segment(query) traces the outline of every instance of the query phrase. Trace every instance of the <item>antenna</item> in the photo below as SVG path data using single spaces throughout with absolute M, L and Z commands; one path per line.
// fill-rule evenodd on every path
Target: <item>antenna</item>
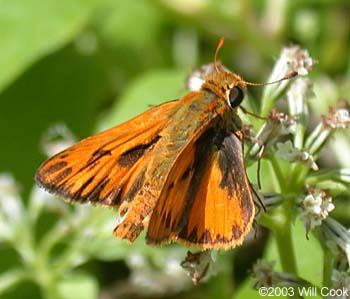
M 261 86 L 273 84 L 279 83 L 279 82 L 290 79 L 298 75 L 298 72 L 294 71 L 291 71 L 288 73 L 283 77 L 277 80 L 269 82 L 262 83 L 258 83 L 248 82 L 243 80 L 243 83 L 250 86 Z
M 246 85 L 253 86 L 262 86 L 279 83 L 279 82 L 290 79 L 298 75 L 298 72 L 294 71 L 291 71 L 286 74 L 286 75 L 279 79 L 271 82 L 257 83 L 249 82 L 242 80 L 241 82 L 245 83 Z M 217 45 L 214 57 L 214 67 L 216 72 L 220 74 L 220 70 L 218 65 L 217 58 L 218 53 L 222 47 L 224 43 L 224 39 L 225 38 L 221 37 Z
M 217 61 L 217 55 L 222 46 L 223 46 L 224 42 L 224 38 L 222 36 L 219 41 L 217 45 L 214 57 L 214 67 L 217 73 L 219 73 L 220 72 Z

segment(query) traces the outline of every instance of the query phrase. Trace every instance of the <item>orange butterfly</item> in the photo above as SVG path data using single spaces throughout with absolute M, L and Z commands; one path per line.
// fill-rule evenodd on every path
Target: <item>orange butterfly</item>
M 223 43 L 221 38 L 216 50 L 214 64 L 215 72 L 207 76 L 199 91 L 192 92 L 181 99 L 159 105 L 122 124 L 81 141 L 69 148 L 57 154 L 41 165 L 36 174 L 36 182 L 49 191 L 63 196 L 72 202 L 100 204 L 107 207 L 119 207 L 120 222 L 114 230 L 114 236 L 134 241 L 145 227 L 148 227 L 146 239 L 148 244 L 155 245 L 177 241 L 204 249 L 230 248 L 240 244 L 251 228 L 255 214 L 252 188 L 246 173 L 243 154 L 243 135 L 237 110 L 245 95 L 247 85 L 259 85 L 244 81 L 241 77 L 218 67 L 216 56 Z M 289 78 L 296 74 L 287 76 L 279 81 Z

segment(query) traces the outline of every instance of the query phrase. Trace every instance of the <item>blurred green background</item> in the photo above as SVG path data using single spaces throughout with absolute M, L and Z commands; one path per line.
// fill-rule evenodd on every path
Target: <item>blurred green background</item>
M 24 200 L 32 189 L 35 170 L 46 157 L 40 150 L 40 141 L 43 134 L 51 126 L 58 122 L 66 124 L 79 140 L 97 131 L 111 126 L 145 110 L 148 106 L 177 98 L 185 94 L 184 82 L 189 72 L 194 68 L 213 61 L 213 54 L 219 37 L 225 37 L 225 45 L 219 55 L 220 60 L 228 67 L 248 80 L 261 82 L 266 80 L 283 46 L 295 43 L 308 50 L 310 54 L 318 63 L 312 76 L 315 82 L 320 112 L 326 113 L 328 104 L 335 103 L 339 97 L 350 98 L 349 42 L 350 20 L 350 4 L 348 0 L 289 0 L 251 0 L 247 1 L 227 0 L 50 0 L 0 0 L 0 126 L 1 130 L 0 171 L 12 173 L 19 184 Z M 121 262 L 119 275 L 117 265 L 113 267 L 113 275 L 108 275 L 111 266 L 97 261 L 93 269 L 98 277 L 108 276 L 109 281 L 118 281 L 128 268 Z M 18 289 L 7 293 L 6 298 L 14 298 L 22 293 Z M 188 291 L 186 298 L 196 298 L 197 291 Z M 261 91 L 257 88 L 251 91 L 258 97 Z M 32 289 L 33 299 L 41 294 Z M 101 278 L 101 289 L 105 284 Z M 2 256 L 0 246 L 0 261 Z

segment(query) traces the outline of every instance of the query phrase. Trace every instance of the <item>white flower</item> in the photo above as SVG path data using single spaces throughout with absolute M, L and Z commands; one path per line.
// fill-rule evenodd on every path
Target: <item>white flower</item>
M 315 171 L 319 170 L 318 166 L 317 165 L 314 160 L 313 156 L 308 152 L 306 150 L 302 150 L 301 153 L 300 160 L 301 162 L 305 162 L 311 169 Z
M 299 77 L 294 80 L 287 92 L 287 96 L 289 107 L 289 113 L 292 115 L 296 115 L 298 116 L 304 114 L 304 115 L 308 114 L 308 111 L 307 102 L 309 94 L 311 82 L 307 78 L 303 78 Z
M 277 146 L 276 155 L 277 156 L 281 157 L 288 161 L 293 162 L 295 162 L 298 158 L 299 155 L 300 157 L 300 150 L 299 150 L 293 146 L 292 142 L 289 140 L 283 143 L 278 142 L 276 145 Z
M 176 293 L 183 289 L 190 284 L 187 277 L 183 275 L 183 272 L 179 264 L 180 258 L 179 251 L 175 250 L 173 251 L 169 251 L 167 255 L 158 254 L 157 257 L 152 258 L 144 253 L 134 251 L 129 254 L 126 259 L 126 262 L 131 270 L 130 281 L 131 287 L 135 288 L 135 293 L 145 295 L 145 294 L 152 295 L 158 294 L 159 295 L 163 294 Z
M 8 219 L 12 223 L 21 221 L 23 214 L 23 206 L 18 187 L 14 179 L 11 175 L 7 174 L 0 174 L 0 211 L 2 215 Z
M 332 202 L 332 198 L 328 196 L 323 190 L 314 189 L 309 191 L 309 194 L 304 197 L 299 199 L 298 201 L 300 216 L 304 222 L 307 232 L 309 232 L 313 227 L 321 225 L 323 220 L 327 218 L 329 213 L 335 208 L 334 204 Z
M 327 116 L 323 116 L 322 119 L 323 123 L 325 127 L 329 127 L 333 129 L 346 128 L 350 126 L 350 108 L 348 103 L 342 100 L 339 104 L 340 107 L 337 110 L 332 107 L 329 108 L 329 111 Z
M 18 187 L 12 175 L 5 173 L 0 174 L 0 239 L 10 239 L 14 237 L 15 231 L 18 226 L 23 222 L 24 218 L 24 209 L 20 195 Z
M 272 82 L 280 79 L 291 73 L 296 72 L 300 75 L 307 75 L 312 69 L 315 64 L 315 62 L 308 54 L 307 50 L 303 50 L 298 46 L 291 46 L 283 49 L 278 60 L 275 65 L 273 70 L 267 82 Z M 282 94 L 292 81 L 290 80 L 283 80 L 280 84 L 276 85 L 267 85 L 264 90 L 263 97 L 263 104 L 266 99 L 269 103 L 271 101 L 268 99 L 278 99 L 281 94 Z M 270 108 L 267 106 L 269 109 L 266 111 L 263 106 L 262 111 L 266 113 Z
M 195 74 L 194 75 L 189 77 L 186 83 L 187 87 L 190 91 L 199 91 L 201 87 L 204 82 L 204 80 Z
M 350 269 L 347 271 L 339 271 L 335 269 L 334 269 L 332 273 L 332 278 L 331 276 L 332 282 L 332 288 L 334 289 L 343 290 L 343 292 L 341 293 L 345 294 L 341 297 L 335 297 L 341 299 L 345 299 L 349 298 L 345 293 L 346 290 L 349 295 L 350 293 Z
M 307 286 L 309 283 L 291 273 L 283 272 L 274 272 L 275 261 L 269 262 L 262 260 L 258 260 L 253 267 L 251 276 L 252 278 L 252 286 L 254 289 L 258 289 L 262 287 L 290 286 L 296 287 L 297 286 Z
M 206 77 L 210 75 L 215 73 L 216 71 L 213 63 L 203 65 L 200 69 L 194 70 L 188 77 L 186 81 L 186 88 L 190 90 L 191 91 L 196 91 L 200 90 L 201 87 L 204 82 Z M 228 69 L 219 62 L 218 63 L 218 68 L 222 71 L 229 71 Z
M 275 261 L 269 262 L 268 262 L 264 260 L 258 260 L 254 265 L 252 271 L 252 280 L 253 284 L 252 285 L 254 289 L 257 289 L 264 286 L 276 286 L 278 281 L 274 271 L 274 267 L 276 263 Z
M 298 74 L 303 75 L 307 75 L 313 68 L 316 63 L 316 61 L 311 58 L 307 50 L 303 50 L 297 45 L 289 47 L 283 48 L 279 59 L 274 69 L 274 72 L 272 76 L 275 75 L 275 79 L 281 77 L 280 74 L 285 74 L 289 72 L 294 71 L 298 72 Z
M 63 215 L 69 213 L 69 206 L 61 199 L 54 195 L 49 193 L 43 189 L 38 187 L 39 186 L 34 186 L 30 195 L 29 203 L 30 215 L 32 221 L 35 222 L 42 211 L 42 209 L 47 209 L 48 211 L 52 211 Z
M 42 150 L 47 156 L 51 156 L 65 149 L 75 143 L 75 137 L 70 131 L 65 124 L 58 123 L 47 130 L 43 136 L 41 142 L 41 146 Z
M 209 267 L 213 261 L 211 255 L 211 250 L 206 250 L 208 251 L 204 251 L 195 253 L 188 252 L 185 260 L 181 262 L 181 266 L 188 274 L 191 278 L 193 283 L 195 285 L 206 276 Z
M 309 154 L 306 150 L 302 150 L 297 148 L 293 146 L 292 142 L 289 140 L 283 143 L 278 143 L 276 144 L 277 148 L 276 155 L 290 162 L 298 162 L 305 163 L 311 168 L 316 171 L 318 170 L 318 167 L 314 160 L 312 155 Z
M 267 121 L 260 130 L 257 135 L 257 138 L 265 144 L 274 144 L 279 137 L 295 133 L 296 123 L 295 118 L 290 116 L 283 113 L 277 112 L 274 108 L 269 115 Z
M 350 107 L 349 103 L 344 100 L 340 100 L 338 103 L 338 108 L 330 107 L 327 115 L 321 117 L 321 121 L 313 131 L 308 137 L 305 142 L 305 146 L 311 154 L 317 153 L 331 135 L 332 132 L 337 129 L 350 128 Z
M 266 122 L 263 125 L 258 132 L 255 138 L 257 141 L 249 151 L 250 156 L 256 156 L 261 150 L 262 146 L 264 146 L 264 151 L 269 147 L 273 145 L 278 141 L 280 137 L 290 134 L 294 134 L 296 126 L 296 121 L 294 117 L 278 112 L 274 108 L 269 115 Z

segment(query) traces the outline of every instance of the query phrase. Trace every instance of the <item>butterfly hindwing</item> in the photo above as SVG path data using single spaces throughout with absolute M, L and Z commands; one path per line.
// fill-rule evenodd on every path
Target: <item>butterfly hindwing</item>
M 184 173 L 183 180 L 168 180 L 153 212 L 149 225 L 147 237 L 148 243 L 156 245 L 177 240 L 189 245 L 195 245 L 203 249 L 212 248 L 229 248 L 240 244 L 252 225 L 254 214 L 254 206 L 250 184 L 245 171 L 240 131 L 229 132 L 224 128 L 210 127 L 191 147 L 185 150 L 193 163 L 185 163 L 183 159 L 179 159 L 172 169 L 172 173 Z M 170 186 L 178 192 L 166 193 Z

